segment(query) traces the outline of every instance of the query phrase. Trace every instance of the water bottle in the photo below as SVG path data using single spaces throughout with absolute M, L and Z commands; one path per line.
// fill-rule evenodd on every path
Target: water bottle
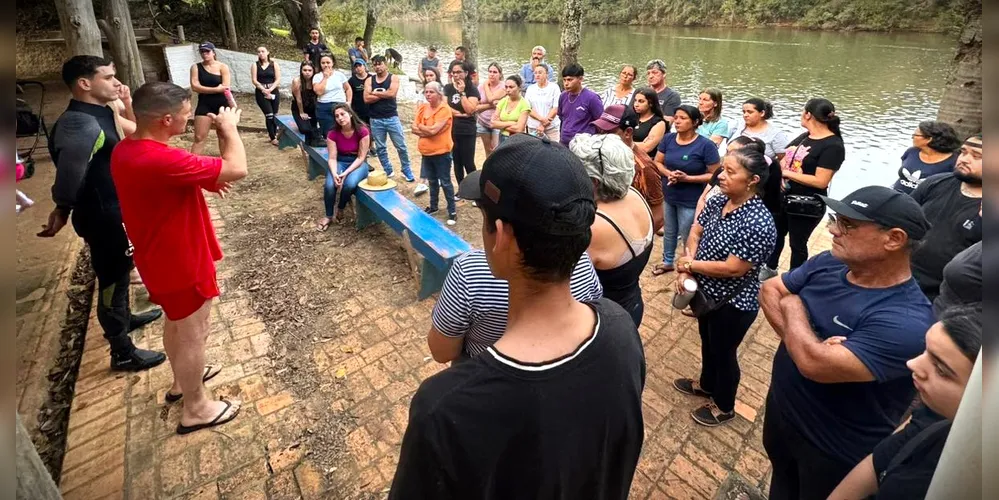
M 696 280 L 689 278 L 685 278 L 682 284 L 684 289 L 684 293 L 676 293 L 672 300 L 673 307 L 679 310 L 685 309 L 689 304 L 693 298 L 698 288 Z
M 232 93 L 230 89 L 225 87 L 224 91 L 224 95 L 227 101 L 229 107 L 234 108 L 238 107 L 237 106 Z

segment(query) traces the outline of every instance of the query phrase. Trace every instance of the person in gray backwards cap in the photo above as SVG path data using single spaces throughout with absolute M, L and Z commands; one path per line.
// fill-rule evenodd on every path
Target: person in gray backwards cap
M 480 170 L 470 173 L 460 185 L 460 197 L 476 201 L 483 217 L 482 235 L 489 268 L 496 277 L 509 282 L 509 318 L 503 337 L 473 359 L 458 364 L 423 381 L 412 400 L 409 421 L 389 498 L 542 498 L 557 491 L 562 498 L 627 498 L 643 441 L 641 394 L 645 378 L 645 362 L 641 341 L 631 317 L 618 305 L 605 299 L 587 303 L 576 302 L 570 291 L 570 274 L 589 243 L 596 210 L 593 187 L 581 163 L 567 148 L 547 139 L 517 133 L 496 149 Z

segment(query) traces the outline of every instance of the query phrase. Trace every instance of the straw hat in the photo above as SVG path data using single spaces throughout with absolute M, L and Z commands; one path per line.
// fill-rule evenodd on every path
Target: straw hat
M 380 170 L 376 170 L 369 173 L 368 177 L 360 182 L 358 185 L 361 189 L 372 191 L 380 191 L 394 188 L 398 184 L 393 180 L 388 178 L 384 171 Z

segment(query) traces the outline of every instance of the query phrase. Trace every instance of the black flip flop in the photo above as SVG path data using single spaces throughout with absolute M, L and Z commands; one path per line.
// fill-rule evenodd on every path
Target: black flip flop
M 220 366 L 213 374 L 212 370 L 216 367 L 207 364 L 203 378 L 203 382 L 206 382 L 212 379 L 220 373 L 222 368 Z M 165 401 L 168 403 L 174 403 L 183 398 L 183 394 L 172 394 L 169 392 L 167 392 L 164 397 Z
M 225 424 L 233 420 L 239 413 L 240 408 L 237 408 L 228 418 L 222 419 L 223 416 L 227 414 L 232 406 L 232 403 L 226 400 L 221 400 L 226 406 L 211 422 L 189 426 L 185 426 L 179 423 L 176 430 L 177 434 L 182 435 L 194 432 L 200 430 Z

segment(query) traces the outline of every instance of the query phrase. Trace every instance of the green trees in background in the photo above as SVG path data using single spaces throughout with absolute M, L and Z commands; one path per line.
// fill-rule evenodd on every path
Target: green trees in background
M 691 26 L 723 26 L 791 25 L 806 28 L 837 29 L 945 31 L 961 24 L 961 0 L 697 0 L 659 0 L 654 2 L 630 0 L 581 0 L 584 24 L 647 24 Z M 480 5 L 481 18 L 487 21 L 504 21 L 558 23 L 561 19 L 564 0 L 494 0 Z

